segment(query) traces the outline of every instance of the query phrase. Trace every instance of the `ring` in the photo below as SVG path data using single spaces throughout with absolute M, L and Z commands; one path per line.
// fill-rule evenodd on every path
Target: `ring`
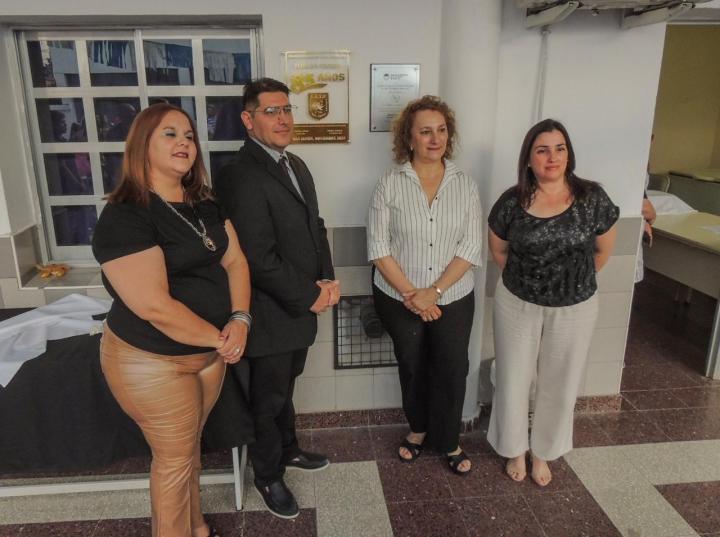
M 239 353 L 241 349 L 239 348 L 241 347 L 237 347 L 233 350 L 233 354 L 234 352 L 235 354 Z

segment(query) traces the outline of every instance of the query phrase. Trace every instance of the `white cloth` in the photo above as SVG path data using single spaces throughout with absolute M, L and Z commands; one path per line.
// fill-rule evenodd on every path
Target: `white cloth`
M 367 251 L 369 261 L 392 255 L 409 281 L 417 288 L 431 287 L 440 277 L 454 257 L 460 257 L 475 266 L 481 266 L 482 240 L 482 211 L 477 183 L 450 161 L 446 159 L 444 175 L 435 198 L 430 205 L 419 178 L 409 162 L 390 170 L 379 180 L 372 196 L 368 215 L 367 238 Z M 468 270 L 459 280 L 443 293 L 437 304 L 447 305 L 469 294 L 474 286 L 474 271 Z M 386 294 L 398 300 L 404 299 L 376 270 L 374 280 L 375 285 Z
M 85 334 L 101 330 L 103 322 L 94 320 L 91 316 L 107 312 L 112 304 L 111 300 L 94 298 L 76 294 L 71 294 L 57 301 L 14 317 L 0 323 L 0 385 L 5 386 L 12 378 L 23 363 L 45 352 L 47 341 Z
M 657 215 L 680 214 L 684 214 L 698 212 L 680 198 L 673 194 L 660 191 L 648 190 L 647 193 L 648 198 L 655 208 Z

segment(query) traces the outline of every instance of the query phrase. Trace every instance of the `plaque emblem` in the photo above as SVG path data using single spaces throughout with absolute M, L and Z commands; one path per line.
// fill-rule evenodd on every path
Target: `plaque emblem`
M 328 116 L 329 112 L 329 93 L 308 93 L 308 113 L 313 119 L 320 120 Z

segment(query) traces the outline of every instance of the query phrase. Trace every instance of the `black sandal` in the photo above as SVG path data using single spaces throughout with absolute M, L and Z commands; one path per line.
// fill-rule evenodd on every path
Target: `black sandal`
M 446 459 L 452 472 L 456 474 L 461 476 L 465 476 L 469 474 L 472 468 L 465 471 L 459 470 L 459 466 L 462 462 L 470 460 L 462 449 L 459 454 L 452 455 L 446 454 Z
M 400 460 L 407 463 L 414 462 L 421 454 L 423 449 L 423 445 L 411 442 L 406 438 L 400 443 L 400 448 L 406 448 L 410 454 L 410 458 L 405 458 L 398 452 L 398 456 Z

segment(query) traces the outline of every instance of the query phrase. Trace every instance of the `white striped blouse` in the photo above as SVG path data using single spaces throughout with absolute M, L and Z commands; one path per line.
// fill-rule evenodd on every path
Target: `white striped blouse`
M 373 194 L 368 212 L 367 247 L 369 261 L 390 255 L 397 261 L 406 277 L 418 288 L 428 287 L 434 284 L 455 256 L 465 259 L 475 266 L 481 265 L 482 237 L 482 212 L 477 184 L 450 161 L 446 159 L 444 175 L 435 198 L 430 206 L 421 185 L 420 180 L 409 162 L 389 170 L 378 182 Z M 473 270 L 468 270 L 457 282 L 444 292 L 437 304 L 446 305 L 463 297 L 472 291 L 474 284 Z M 403 297 L 385 280 L 379 271 L 375 271 L 374 283 L 380 290 L 399 301 Z

